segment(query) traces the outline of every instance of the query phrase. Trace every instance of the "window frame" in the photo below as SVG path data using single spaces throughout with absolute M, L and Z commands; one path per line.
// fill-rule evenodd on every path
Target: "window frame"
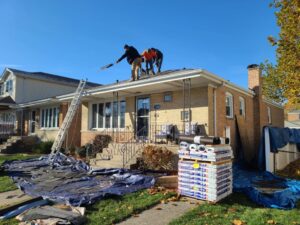
M 40 108 L 40 119 L 39 126 L 40 124 L 40 129 L 43 130 L 59 129 L 59 120 L 60 106 L 52 106 L 50 107 L 46 107 Z
M 246 115 L 246 103 L 245 98 L 240 96 L 239 99 L 239 115 L 243 116 L 245 119 Z M 241 103 L 243 103 L 242 106 L 244 107 L 241 107 Z M 242 109 L 242 114 L 241 112 Z
M 233 96 L 230 92 L 226 92 L 225 95 L 225 112 L 226 118 L 228 118 L 232 119 L 234 115 L 234 101 Z M 230 110 L 230 115 L 227 115 L 227 108 L 228 106 Z M 227 98 L 231 99 L 231 101 L 229 101 L 229 106 L 227 104 Z
M 173 96 L 172 92 L 165 92 L 164 95 L 163 99 L 165 103 L 166 102 L 172 102 L 173 100 Z M 168 97 L 169 95 L 170 99 L 166 99 L 166 97 Z
M 126 109 L 126 100 L 122 99 L 118 101 L 107 101 L 95 102 L 91 102 L 89 107 L 90 111 L 89 116 L 89 129 L 92 130 L 102 130 L 125 129 L 125 123 L 126 125 L 125 119 Z M 110 108 L 109 125 L 108 127 L 107 125 L 106 108 L 109 104 Z M 123 112 L 121 112 L 121 103 L 125 104 L 125 108 Z M 115 113 L 113 109 L 116 105 L 117 102 L 117 110 L 118 111 L 117 116 Z M 96 117 L 94 122 L 94 120 L 94 105 L 96 105 Z M 101 106 L 99 105 L 102 105 L 102 114 L 101 116 L 99 109 L 100 111 Z M 123 118 L 124 122 L 123 120 L 122 122 L 121 113 L 124 113 Z M 102 121 L 102 127 L 100 127 L 101 123 L 99 120 L 100 118 Z M 117 118 L 117 121 L 114 121 L 114 118 Z M 114 122 L 116 126 L 117 125 L 118 126 L 114 127 Z

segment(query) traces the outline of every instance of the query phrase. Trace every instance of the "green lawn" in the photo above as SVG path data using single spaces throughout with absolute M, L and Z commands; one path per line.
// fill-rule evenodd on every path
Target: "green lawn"
M 234 224 L 239 225 L 261 225 L 265 224 L 288 225 L 300 225 L 300 206 L 296 209 L 290 210 L 282 210 L 266 208 L 260 207 L 249 200 L 245 195 L 236 193 L 218 203 L 214 205 L 206 203 L 206 204 L 198 206 L 197 208 L 187 213 L 182 217 L 171 222 L 169 225 L 203 225 L 207 224 L 212 225 L 230 225 Z
M 11 178 L 7 176 L 5 172 L 0 172 L 0 193 L 3 192 L 9 191 L 17 189 L 17 188 L 14 184 Z M 0 166 L 4 161 L 9 160 L 18 160 L 27 159 L 29 158 L 38 157 L 37 155 L 19 154 L 13 154 L 11 155 L 0 155 Z
M 147 190 L 143 190 L 138 192 L 126 195 L 122 197 L 113 197 L 107 198 L 87 207 L 87 211 L 86 216 L 88 221 L 87 224 L 92 225 L 109 225 L 114 224 L 121 221 L 146 209 L 160 202 L 161 200 L 169 198 L 175 195 L 175 193 L 169 193 L 165 194 L 160 192 L 152 195 L 148 194 Z M 0 221 L 0 225 L 16 225 L 19 223 L 14 219 Z

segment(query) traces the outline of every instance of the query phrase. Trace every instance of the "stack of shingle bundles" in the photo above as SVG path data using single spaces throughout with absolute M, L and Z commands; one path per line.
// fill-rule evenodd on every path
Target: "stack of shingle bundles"
M 205 200 L 212 202 L 217 202 L 232 193 L 232 158 L 233 156 L 231 147 L 228 145 L 204 145 L 196 144 L 180 143 L 178 173 L 178 189 L 180 194 L 183 195 L 193 197 L 198 199 Z

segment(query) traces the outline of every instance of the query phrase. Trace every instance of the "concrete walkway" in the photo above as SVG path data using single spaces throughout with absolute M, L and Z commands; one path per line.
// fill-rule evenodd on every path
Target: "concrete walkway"
M 203 201 L 200 201 L 188 198 L 181 198 L 181 200 L 176 202 L 169 202 L 165 204 L 161 203 L 155 206 L 154 207 L 144 211 L 136 216 L 137 217 L 133 216 L 122 222 L 117 224 L 120 225 L 167 225 L 173 220 L 180 217 L 190 210 L 196 207 L 200 204 L 203 204 Z
M 0 209 L 6 208 L 6 207 L 14 205 L 31 199 L 33 198 L 23 193 L 21 190 L 18 189 L 16 190 L 0 193 Z

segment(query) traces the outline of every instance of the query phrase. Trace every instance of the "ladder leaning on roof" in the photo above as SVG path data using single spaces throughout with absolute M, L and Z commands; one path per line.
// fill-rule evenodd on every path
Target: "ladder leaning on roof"
M 76 90 L 75 94 L 69 107 L 66 115 L 61 126 L 53 144 L 51 150 L 51 155 L 58 153 L 64 141 L 66 135 L 73 119 L 78 108 L 80 104 L 82 95 L 83 95 L 84 88 L 86 84 L 86 80 L 81 80 Z

